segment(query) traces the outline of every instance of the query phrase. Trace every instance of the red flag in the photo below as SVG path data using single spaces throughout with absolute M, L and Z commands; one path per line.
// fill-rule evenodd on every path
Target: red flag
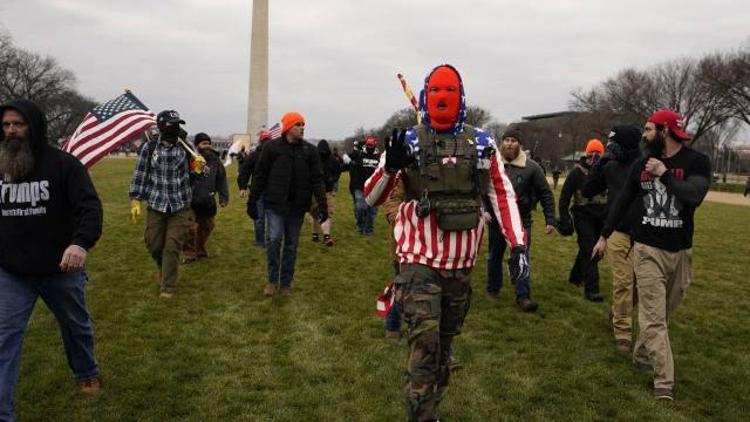
M 63 150 L 75 156 L 89 169 L 104 156 L 123 143 L 138 138 L 149 128 L 156 124 L 155 115 L 139 100 L 128 90 L 126 93 L 114 99 L 99 105 L 86 115 L 73 134 L 63 146 Z

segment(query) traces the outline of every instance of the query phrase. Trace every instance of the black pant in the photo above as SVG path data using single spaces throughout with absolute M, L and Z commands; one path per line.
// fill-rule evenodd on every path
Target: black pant
M 603 226 L 603 222 L 602 218 L 583 212 L 576 212 L 574 208 L 573 215 L 575 228 L 577 235 L 577 241 L 579 248 L 578 253 L 573 268 L 571 269 L 569 281 L 576 284 L 583 283 L 586 294 L 599 293 L 599 274 L 598 267 L 599 257 L 592 259 L 592 250 L 600 235 Z

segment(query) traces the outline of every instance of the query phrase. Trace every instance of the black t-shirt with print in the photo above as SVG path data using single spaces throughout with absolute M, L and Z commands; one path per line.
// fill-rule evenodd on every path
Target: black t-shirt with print
M 631 168 L 625 185 L 614 207 L 611 208 L 603 231 L 603 236 L 608 237 L 621 219 L 625 217 L 625 212 L 633 200 L 640 203 L 638 219 L 634 222 L 633 237 L 636 242 L 674 252 L 691 248 L 694 229 L 694 212 L 706 195 L 710 182 L 711 172 L 709 160 L 707 156 L 688 147 L 683 147 L 674 156 L 660 159 L 668 169 L 662 176 L 657 178 L 644 169 L 648 158 L 638 159 Z

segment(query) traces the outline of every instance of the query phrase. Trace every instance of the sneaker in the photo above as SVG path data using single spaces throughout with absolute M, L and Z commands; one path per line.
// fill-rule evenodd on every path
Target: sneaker
M 281 287 L 280 292 L 282 296 L 290 296 L 291 294 L 291 288 L 289 287 Z
M 317 233 L 313 233 L 312 236 L 312 241 L 314 242 L 318 242 L 320 241 L 319 234 Z
M 174 293 L 172 292 L 165 291 L 161 291 L 159 295 L 159 298 L 164 299 L 171 299 L 174 295 Z
M 632 350 L 632 343 L 630 340 L 624 339 L 619 339 L 615 341 L 615 349 L 618 353 L 625 354 L 630 354 Z
M 663 388 L 654 388 L 653 391 L 653 395 L 656 400 L 663 401 L 673 401 L 674 399 L 673 391 L 671 389 Z
M 598 293 L 586 293 L 585 296 L 586 299 L 592 302 L 603 302 L 604 299 L 602 295 Z
M 276 284 L 270 283 L 268 283 L 264 289 L 264 295 L 268 297 L 271 297 L 275 295 L 277 288 Z
M 99 393 L 101 389 L 101 380 L 97 377 L 87 379 L 83 380 L 77 382 L 78 387 L 80 394 L 90 395 L 94 395 Z
M 323 244 L 324 242 L 325 246 L 331 247 L 335 245 L 335 243 L 333 239 L 332 239 L 330 235 L 324 235 Z
M 385 339 L 388 340 L 397 342 L 400 341 L 401 337 L 401 332 L 399 331 L 394 331 L 386 330 L 385 333 Z
M 518 300 L 517 303 L 520 308 L 523 312 L 531 313 L 536 311 L 538 308 L 538 304 L 528 298 L 525 298 Z

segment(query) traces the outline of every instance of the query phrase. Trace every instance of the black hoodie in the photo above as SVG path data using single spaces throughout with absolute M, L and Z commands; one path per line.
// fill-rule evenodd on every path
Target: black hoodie
M 320 157 L 324 183 L 326 192 L 333 192 L 335 185 L 338 181 L 342 170 L 339 161 L 332 155 L 330 147 L 326 140 L 321 140 L 317 145 L 317 147 Z
M 101 235 L 103 218 L 102 206 L 86 169 L 75 157 L 47 144 L 46 120 L 41 110 L 32 102 L 25 100 L 15 100 L 0 107 L 0 117 L 9 109 L 19 112 L 29 125 L 29 136 L 35 159 L 35 165 L 32 173 L 22 180 L 6 181 L 5 175 L 0 174 L 0 266 L 3 270 L 20 275 L 42 276 L 60 273 L 59 263 L 66 248 L 73 243 L 87 250 L 93 247 Z M 0 143 L 5 141 L 4 133 L 0 132 Z

